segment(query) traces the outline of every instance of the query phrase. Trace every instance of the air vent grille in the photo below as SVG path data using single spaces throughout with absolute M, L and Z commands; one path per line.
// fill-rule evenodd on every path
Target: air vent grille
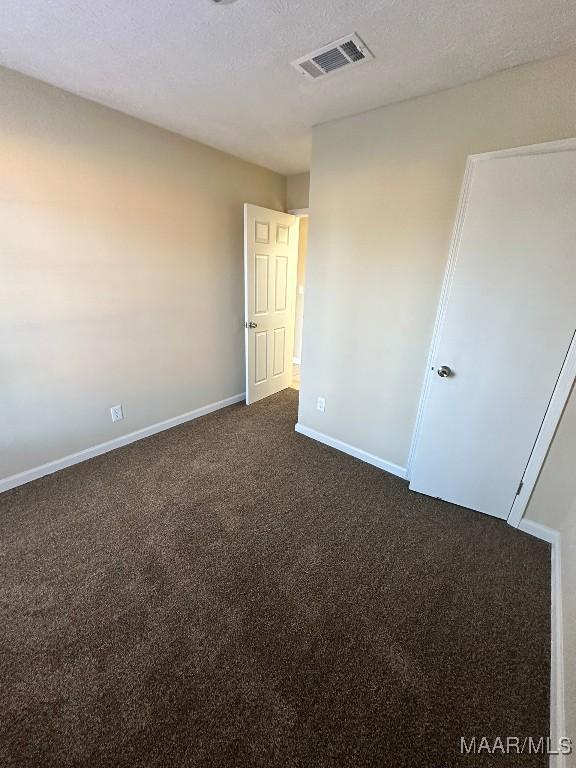
M 362 52 L 352 39 L 342 44 L 341 48 L 351 60 L 355 62 L 366 58 Z
M 304 72 L 312 78 L 314 79 L 321 76 L 325 73 L 317 66 L 310 60 L 306 60 L 299 65 Z
M 325 73 L 332 71 L 348 64 L 349 64 L 349 60 L 339 48 L 333 48 L 333 49 L 314 57 L 313 60 Z
M 319 49 L 293 62 L 292 66 L 309 79 L 316 79 L 346 67 L 350 67 L 374 58 L 372 54 L 357 34 L 353 34 L 342 38 Z

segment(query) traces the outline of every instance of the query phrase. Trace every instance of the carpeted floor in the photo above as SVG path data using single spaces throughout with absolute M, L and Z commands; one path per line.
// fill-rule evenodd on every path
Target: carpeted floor
M 549 546 L 491 518 L 409 492 L 401 480 L 294 433 L 298 392 L 289 390 L 250 407 L 235 406 L 0 495 L 1 585 L 0 766 L 12 766 L 264 768 L 446 768 L 456 766 L 546 766 L 546 757 L 460 756 L 460 736 L 545 736 L 549 718 Z

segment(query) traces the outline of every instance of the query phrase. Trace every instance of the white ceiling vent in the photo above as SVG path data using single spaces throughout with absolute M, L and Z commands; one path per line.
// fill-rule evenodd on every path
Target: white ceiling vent
M 292 62 L 292 66 L 309 79 L 317 79 L 338 70 L 357 65 L 374 58 L 373 55 L 357 34 L 351 34 L 340 39 Z

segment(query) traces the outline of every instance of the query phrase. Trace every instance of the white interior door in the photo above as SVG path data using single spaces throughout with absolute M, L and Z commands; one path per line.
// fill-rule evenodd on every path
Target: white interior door
M 298 253 L 298 218 L 292 215 L 249 204 L 244 205 L 245 251 L 245 297 L 246 399 L 247 405 L 288 387 L 291 383 L 295 312 L 294 304 Z
M 486 155 L 473 158 L 462 195 L 460 216 L 453 244 L 453 261 L 449 269 L 427 383 L 412 462 L 410 489 L 505 519 L 514 501 L 576 327 L 576 150 L 573 143 L 563 151 L 526 149 L 526 153 Z

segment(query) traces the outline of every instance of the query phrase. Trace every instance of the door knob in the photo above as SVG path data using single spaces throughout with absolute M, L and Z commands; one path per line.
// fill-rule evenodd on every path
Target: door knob
M 246 325 L 247 328 L 255 328 L 257 327 L 257 323 L 250 321 L 251 322 L 247 322 Z
M 443 377 L 448 377 L 452 375 L 452 371 L 450 367 L 443 365 L 437 369 L 437 372 L 440 377 L 445 378 Z

